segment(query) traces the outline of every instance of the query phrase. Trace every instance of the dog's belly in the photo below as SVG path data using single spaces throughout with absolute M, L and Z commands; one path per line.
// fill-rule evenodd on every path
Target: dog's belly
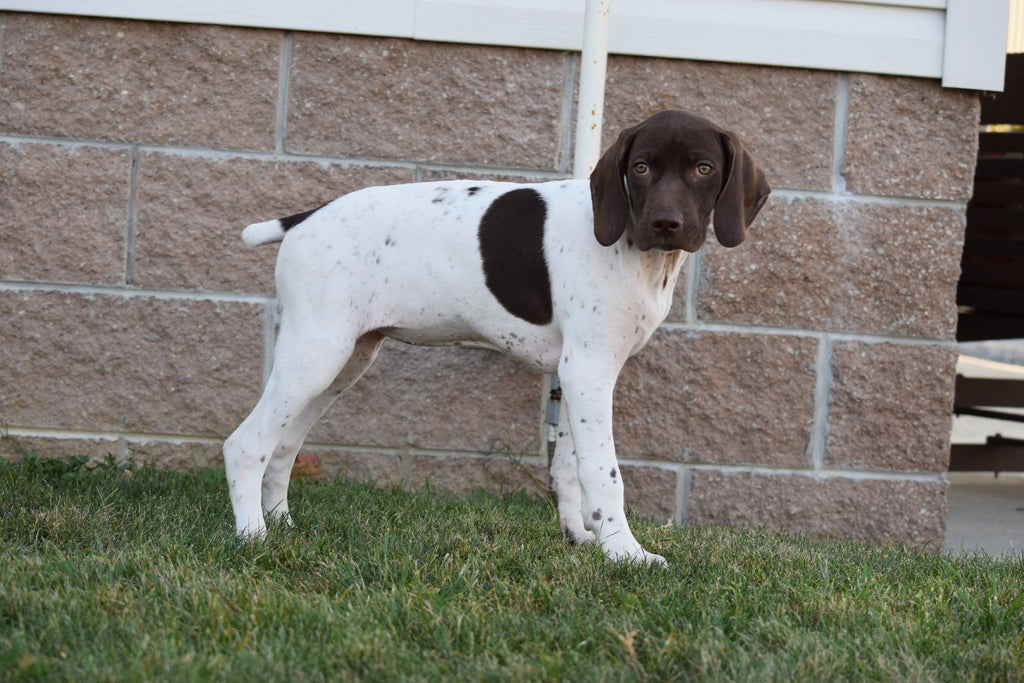
M 379 331 L 388 337 L 409 344 L 428 346 L 461 346 L 494 350 L 509 356 L 531 368 L 543 372 L 556 372 L 561 350 L 561 337 L 552 326 L 537 327 L 530 329 L 523 325 L 491 335 L 486 335 L 458 320 L 450 320 L 442 323 L 410 327 L 397 326 L 381 328 Z

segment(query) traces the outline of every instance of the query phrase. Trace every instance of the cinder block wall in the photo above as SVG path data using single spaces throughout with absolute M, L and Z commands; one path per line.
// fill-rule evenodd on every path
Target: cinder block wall
M 219 444 L 253 406 L 267 372 L 275 322 L 272 276 L 275 249 L 245 250 L 238 235 L 245 224 L 300 211 L 365 185 L 460 177 L 550 179 L 568 175 L 578 57 L 558 52 L 413 42 L 402 40 L 10 13 L 0 15 L 0 415 L 6 458 L 27 447 L 43 455 L 110 454 L 169 467 L 220 466 Z M 941 89 L 933 80 L 613 56 L 609 64 L 605 140 L 663 107 L 690 108 L 740 133 L 776 189 L 747 243 L 732 251 L 711 243 L 687 263 L 669 320 L 625 370 L 616 392 L 616 436 L 630 503 L 639 514 L 682 522 L 774 527 L 867 539 L 939 544 L 943 538 L 949 421 L 954 379 L 955 288 L 975 155 L 978 107 L 976 94 Z M 541 378 L 491 352 L 388 345 L 363 382 L 338 402 L 306 444 L 331 474 L 465 491 L 480 486 L 537 488 L 545 481 Z

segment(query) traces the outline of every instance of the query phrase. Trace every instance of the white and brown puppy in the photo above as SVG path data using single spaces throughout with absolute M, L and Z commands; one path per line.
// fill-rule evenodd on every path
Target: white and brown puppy
M 564 397 L 551 476 L 564 533 L 575 542 L 597 542 L 610 560 L 663 564 L 664 557 L 646 552 L 631 532 L 624 513 L 623 485 L 612 436 L 612 394 L 625 359 L 639 351 L 668 313 L 674 286 L 686 253 L 702 247 L 712 218 L 717 239 L 728 247 L 739 245 L 770 191 L 764 176 L 733 134 L 700 117 L 680 111 L 664 111 L 621 133 L 589 179 L 527 184 L 459 181 L 373 187 L 351 193 L 309 212 L 246 227 L 242 238 L 251 246 L 282 241 L 275 271 L 281 319 L 271 376 L 255 409 L 224 444 L 225 464 L 238 535 L 249 538 L 266 534 L 264 513 L 290 522 L 287 497 L 290 469 L 308 431 L 338 395 L 354 384 L 372 363 L 384 338 L 422 345 L 473 344 L 505 353 L 540 371 L 558 372 Z

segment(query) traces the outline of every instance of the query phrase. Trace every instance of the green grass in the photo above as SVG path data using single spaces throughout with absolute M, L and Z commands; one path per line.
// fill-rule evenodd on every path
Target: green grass
M 457 497 L 345 483 L 294 483 L 292 501 L 298 527 L 291 531 L 276 529 L 267 543 L 242 547 L 233 540 L 226 489 L 221 472 L 172 473 L 149 468 L 83 467 L 81 463 L 28 458 L 18 465 L 0 464 L 0 679 L 19 680 L 653 680 L 1024 680 L 1024 563 L 973 557 L 954 559 L 920 550 L 818 541 L 775 533 L 636 525 L 639 539 L 671 562 L 667 570 L 612 566 L 594 548 L 572 548 L 561 541 L 551 504 L 522 495 Z

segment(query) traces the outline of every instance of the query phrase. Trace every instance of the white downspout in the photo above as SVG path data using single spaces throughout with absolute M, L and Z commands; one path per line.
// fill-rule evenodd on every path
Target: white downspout
M 588 178 L 600 157 L 610 15 L 610 0 L 586 0 L 577 112 L 573 172 L 573 177 L 580 179 Z M 549 375 L 549 393 L 545 415 L 549 472 L 555 448 L 561 395 L 557 375 Z
M 610 0 L 586 0 L 576 128 L 573 176 L 580 179 L 589 177 L 600 156 L 610 14 Z

